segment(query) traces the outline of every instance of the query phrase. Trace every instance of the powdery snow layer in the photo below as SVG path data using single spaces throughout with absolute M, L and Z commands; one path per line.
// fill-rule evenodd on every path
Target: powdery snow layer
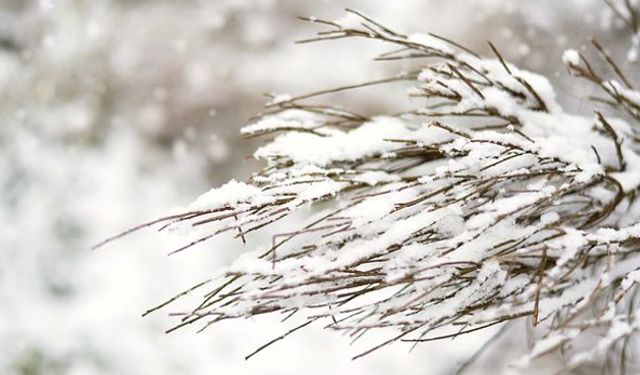
M 331 31 L 320 35 L 326 38 L 361 36 L 404 47 L 384 57 L 418 54 L 437 60 L 418 71 L 399 77 L 416 85 L 409 93 L 423 99 L 418 108 L 395 115 L 365 117 L 340 109 L 305 105 L 291 97 L 277 104 L 274 110 L 244 129 L 245 134 L 273 134 L 274 139 L 257 150 L 254 157 L 265 160 L 268 166 L 245 184 L 232 181 L 198 199 L 196 207 L 214 209 L 185 212 L 175 226 L 193 226 L 208 231 L 198 241 L 226 232 L 240 238 L 279 221 L 288 230 L 275 233 L 270 241 L 243 256 L 223 274 L 199 306 L 182 318 L 188 324 L 259 315 L 267 313 L 302 314 L 308 324 L 321 320 L 328 327 L 357 337 L 371 329 L 395 330 L 396 336 L 371 350 L 399 340 L 416 343 L 434 336 L 433 331 L 471 331 L 525 316 L 545 330 L 529 354 L 518 362 L 521 366 L 590 332 L 598 323 L 598 311 L 592 322 L 582 316 L 596 300 L 622 314 L 624 297 L 635 283 L 638 258 L 633 245 L 640 237 L 632 192 L 640 187 L 640 168 L 633 126 L 621 119 L 607 119 L 601 114 L 585 117 L 566 112 L 556 100 L 555 90 L 546 78 L 508 64 L 496 50 L 494 58 L 483 58 L 433 36 L 400 35 L 352 11 L 346 20 L 327 24 Z M 609 334 L 593 348 L 573 350 L 569 366 L 579 366 L 593 353 L 601 354 L 639 328 L 624 314 L 608 320 Z M 629 102 L 638 103 L 637 92 L 610 81 L 605 85 Z M 574 69 L 582 62 L 573 50 L 562 57 Z

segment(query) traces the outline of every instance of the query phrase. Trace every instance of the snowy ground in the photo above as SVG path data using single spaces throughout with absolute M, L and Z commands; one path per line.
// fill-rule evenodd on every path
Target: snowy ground
M 246 158 L 257 143 L 242 140 L 237 131 L 264 103 L 263 93 L 296 93 L 381 77 L 402 68 L 368 61 L 381 49 L 377 45 L 344 43 L 295 46 L 293 41 L 316 30 L 294 18 L 299 15 L 340 18 L 344 7 L 354 7 L 406 31 L 432 31 L 460 40 L 487 53 L 486 38 L 503 47 L 506 56 L 528 68 L 551 75 L 562 74 L 561 50 L 612 23 L 599 1 L 536 2 L 482 1 L 405 1 L 311 1 L 243 0 L 206 1 L 10 0 L 0 4 L 0 348 L 0 372 L 11 374 L 310 374 L 342 373 L 361 374 L 449 374 L 494 332 L 490 331 L 460 340 L 424 344 L 408 354 L 408 346 L 396 345 L 354 362 L 349 359 L 364 346 L 350 347 L 347 339 L 315 327 L 286 339 L 247 362 L 243 356 L 286 330 L 273 318 L 223 325 L 198 334 L 189 328 L 167 335 L 162 332 L 171 324 L 162 311 L 142 320 L 141 312 L 204 278 L 243 252 L 242 244 L 226 239 L 167 258 L 179 239 L 158 236 L 151 232 L 141 233 L 93 252 L 89 246 L 120 230 L 189 204 L 198 194 L 233 177 L 243 179 L 259 166 Z M 389 104 L 383 93 L 337 97 L 372 112 Z M 527 338 L 506 338 L 498 344 L 523 348 Z M 477 364 L 478 373 L 495 363 L 490 358 Z M 531 53 L 538 48 L 546 48 L 544 55 Z M 579 110 L 580 98 L 571 105 Z

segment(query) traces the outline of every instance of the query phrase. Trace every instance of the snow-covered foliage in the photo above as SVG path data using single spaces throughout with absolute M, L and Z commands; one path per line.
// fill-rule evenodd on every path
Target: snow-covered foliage
M 592 44 L 622 82 L 601 77 L 576 50 L 567 51 L 562 58 L 571 72 L 600 86 L 609 97 L 600 101 L 623 111 L 629 121 L 599 113 L 586 117 L 569 113 L 559 105 L 552 84 L 542 76 L 520 69 L 506 61 L 492 43 L 493 56 L 484 57 L 454 42 L 434 34 L 402 35 L 353 10 L 348 15 L 337 22 L 309 19 L 328 28 L 306 42 L 346 38 L 369 38 L 395 47 L 379 60 L 427 59 L 428 65 L 390 78 L 297 97 L 284 96 L 268 105 L 267 111 L 242 131 L 248 136 L 272 134 L 273 139 L 257 150 L 254 156 L 267 162 L 266 168 L 245 183 L 234 181 L 204 194 L 187 210 L 150 223 L 177 230 L 196 228 L 202 235 L 176 252 L 226 232 L 243 241 L 252 233 L 282 221 L 289 230 L 273 234 L 271 243 L 242 255 L 224 274 L 195 286 L 181 296 L 209 287 L 200 302 L 190 310 L 173 314 L 180 320 L 175 328 L 199 323 L 202 330 L 219 321 L 272 313 L 304 315 L 304 321 L 288 333 L 316 322 L 358 338 L 373 329 L 391 333 L 389 339 L 373 344 L 357 358 L 396 341 L 416 343 L 455 336 L 525 317 L 540 333 L 528 356 L 512 362 L 523 367 L 540 356 L 562 349 L 567 356 L 566 371 L 590 361 L 600 361 L 612 351 L 626 352 L 631 335 L 639 329 L 633 297 L 638 283 L 640 226 L 635 195 L 640 185 L 640 156 L 638 152 L 637 131 L 640 96 L 597 41 Z M 322 94 L 395 82 L 407 83 L 416 108 L 367 116 L 348 109 L 308 102 Z M 584 338 L 594 334 L 603 335 L 590 346 Z M 627 366 L 624 353 L 618 366 Z
M 630 38 L 628 24 L 601 0 L 528 1 L 492 0 L 316 1 L 284 0 L 119 0 L 0 0 L 0 222 L 0 374 L 107 374 L 246 373 L 275 374 L 449 374 L 499 329 L 499 325 L 451 340 L 422 344 L 409 354 L 407 345 L 393 345 L 355 362 L 345 352 L 356 354 L 385 337 L 393 328 L 371 331 L 352 346 L 343 345 L 349 338 L 325 333 L 317 323 L 248 362 L 242 356 L 287 329 L 280 326 L 278 314 L 262 315 L 254 325 L 243 319 L 230 320 L 199 336 L 188 329 L 165 336 L 164 331 L 173 318 L 161 313 L 140 319 L 143 310 L 208 276 L 243 252 L 243 242 L 234 240 L 235 230 L 174 257 L 166 257 L 165 249 L 188 242 L 181 236 L 133 236 L 100 251 L 88 251 L 90 245 L 114 232 L 160 214 L 169 207 L 188 204 L 196 194 L 232 178 L 243 181 L 261 162 L 245 158 L 272 129 L 246 131 L 251 141 L 241 140 L 238 128 L 262 107 L 264 93 L 299 93 L 394 75 L 400 69 L 413 70 L 420 59 L 378 65 L 363 60 L 386 49 L 385 44 L 355 41 L 294 45 L 294 41 L 319 26 L 298 21 L 297 14 L 337 19 L 342 26 L 359 25 L 358 16 L 342 14 L 345 3 L 401 30 L 430 30 L 490 55 L 486 40 L 493 40 L 507 61 L 550 78 L 566 111 L 590 114 L 593 107 L 578 99 L 597 90 L 562 73 L 558 61 L 563 50 L 572 47 L 589 58 L 593 55 L 576 43 L 594 32 L 612 56 L 626 56 Z M 393 87 L 412 84 L 410 81 L 345 91 L 322 98 L 322 105 L 344 105 L 365 117 L 405 110 L 407 95 L 394 95 Z M 499 350 L 488 352 L 466 372 L 484 373 L 504 371 L 501 356 L 517 358 L 531 338 L 518 328 L 532 326 L 521 319 L 491 345 Z M 323 206 L 315 205 L 245 237 L 249 250 L 257 243 L 271 244 L 271 234 L 293 232 L 306 216 Z M 289 108 L 291 113 L 273 113 L 274 121 L 295 122 L 314 128 L 317 117 L 302 108 Z M 232 203 L 261 187 L 240 183 L 227 185 L 226 192 L 239 188 Z M 367 184 L 381 183 L 383 175 L 374 171 L 356 177 Z M 202 296 L 194 292 L 170 309 L 180 310 Z M 209 226 L 185 227 L 191 235 L 210 233 Z M 632 81 L 638 77 L 621 58 L 621 67 Z M 292 326 L 303 323 L 305 316 L 298 314 L 285 322 Z M 285 103 L 292 95 L 273 95 L 269 101 Z M 212 193 L 201 200 L 205 207 L 214 203 Z M 531 374 L 545 373 L 537 362 Z M 614 0 L 616 7 L 625 7 L 625 0 Z M 625 340 L 628 355 L 635 348 Z M 602 67 L 592 61 L 592 68 L 599 72 Z

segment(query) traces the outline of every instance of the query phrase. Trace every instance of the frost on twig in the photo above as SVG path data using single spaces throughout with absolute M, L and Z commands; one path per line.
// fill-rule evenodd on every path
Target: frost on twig
M 607 96 L 603 102 L 626 113 L 632 122 L 607 117 L 598 112 L 588 118 L 568 113 L 557 103 L 553 88 L 545 78 L 507 63 L 492 43 L 493 56 L 483 57 L 445 38 L 431 34 L 402 35 L 357 12 L 349 10 L 348 22 L 312 21 L 328 28 L 306 42 L 346 38 L 363 38 L 381 41 L 395 47 L 378 60 L 423 59 L 429 63 L 417 70 L 383 80 L 274 101 L 243 133 L 248 136 L 273 136 L 254 156 L 267 162 L 266 168 L 245 183 L 233 181 L 200 197 L 189 211 L 164 219 L 164 227 L 206 228 L 206 234 L 178 251 L 227 231 L 240 238 L 282 220 L 288 229 L 273 234 L 273 242 L 242 257 L 215 281 L 197 286 L 201 289 L 214 283 L 198 305 L 180 314 L 176 328 L 197 323 L 203 329 L 219 321 L 271 313 L 304 315 L 305 323 L 322 320 L 327 328 L 345 332 L 356 339 L 371 329 L 387 329 L 395 333 L 389 340 L 371 345 L 361 356 L 397 340 L 414 343 L 459 335 L 526 316 L 544 332 L 522 364 L 560 348 L 570 352 L 567 366 L 577 366 L 617 347 L 639 329 L 632 297 L 638 281 L 640 230 L 635 194 L 640 184 L 640 163 L 637 138 L 640 96 L 622 75 L 619 82 L 602 78 L 577 51 L 565 53 L 564 60 L 572 73 L 599 85 Z M 341 108 L 307 103 L 309 99 L 332 92 L 396 81 L 411 82 L 415 109 L 369 117 Z M 605 335 L 590 348 L 574 348 L 572 344 L 594 332 Z

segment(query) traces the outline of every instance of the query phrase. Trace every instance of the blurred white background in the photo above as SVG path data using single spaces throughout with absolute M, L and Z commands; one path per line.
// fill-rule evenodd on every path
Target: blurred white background
M 409 354 L 409 345 L 398 344 L 352 362 L 362 345 L 349 346 L 349 339 L 316 327 L 299 332 L 246 362 L 244 356 L 285 330 L 276 317 L 222 324 L 198 334 L 190 327 L 165 336 L 171 322 L 164 310 L 143 319 L 140 313 L 212 274 L 244 251 L 242 244 L 223 238 L 168 258 L 166 254 L 181 240 L 146 231 L 92 252 L 89 246 L 114 233 L 186 205 L 200 193 L 231 178 L 244 179 L 260 166 L 248 157 L 259 140 L 242 140 L 237 130 L 262 108 L 265 93 L 300 93 L 383 77 L 407 67 L 402 64 L 372 62 L 372 58 L 385 47 L 367 42 L 339 41 L 331 43 L 295 45 L 293 41 L 314 34 L 319 27 L 296 20 L 297 15 L 337 20 L 345 7 L 358 9 L 404 32 L 435 32 L 487 54 L 486 40 L 492 40 L 507 58 L 525 68 L 544 73 L 554 81 L 565 104 L 579 112 L 586 96 L 564 71 L 559 57 L 565 48 L 580 48 L 587 36 L 596 35 L 619 56 L 625 56 L 630 37 L 601 0 L 471 1 L 193 0 L 1 0 L 0 11 L 0 374 L 444 374 L 453 373 L 494 331 L 459 339 L 422 345 Z M 381 112 L 408 100 L 373 89 L 325 98 L 329 102 L 354 105 L 370 113 Z M 490 366 L 509 373 L 489 354 L 468 372 L 485 373 Z M 526 346 L 526 337 L 503 337 L 497 344 L 515 351 Z

